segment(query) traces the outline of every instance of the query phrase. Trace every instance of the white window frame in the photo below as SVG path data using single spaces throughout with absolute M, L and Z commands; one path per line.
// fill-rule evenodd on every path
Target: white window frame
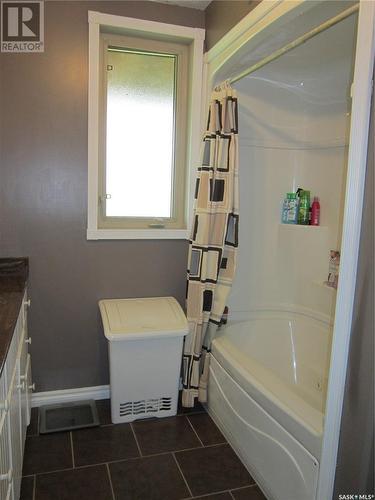
M 199 155 L 202 131 L 201 126 L 202 91 L 203 85 L 203 48 L 205 33 L 204 29 L 169 24 L 89 11 L 88 15 L 89 29 L 89 78 L 88 101 L 88 203 L 87 240 L 144 239 L 188 239 L 192 215 L 194 187 L 195 168 L 199 160 Z M 185 44 L 189 49 L 189 90 L 188 113 L 186 139 L 187 143 L 186 168 L 186 228 L 180 229 L 156 228 L 144 229 L 99 228 L 99 201 L 100 123 L 99 119 L 100 107 L 100 33 L 118 34 L 143 38 L 158 38 L 162 40 Z

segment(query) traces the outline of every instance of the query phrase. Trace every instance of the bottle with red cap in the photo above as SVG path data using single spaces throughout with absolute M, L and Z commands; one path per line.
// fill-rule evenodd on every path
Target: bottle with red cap
M 319 226 L 320 224 L 320 207 L 319 198 L 315 196 L 311 207 L 311 219 L 310 224 L 314 226 Z

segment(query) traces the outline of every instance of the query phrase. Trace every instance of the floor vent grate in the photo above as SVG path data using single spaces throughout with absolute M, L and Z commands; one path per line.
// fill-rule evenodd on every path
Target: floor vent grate
M 131 415 L 151 414 L 166 411 L 170 411 L 172 404 L 172 397 L 162 397 L 161 398 L 157 398 L 141 400 L 137 401 L 131 401 L 124 403 L 120 403 L 119 408 L 120 417 L 125 417 Z
M 40 434 L 44 434 L 56 432 L 67 431 L 89 427 L 99 426 L 100 424 L 95 401 L 93 400 L 89 400 L 85 401 L 71 402 L 43 406 L 39 407 L 39 428 Z

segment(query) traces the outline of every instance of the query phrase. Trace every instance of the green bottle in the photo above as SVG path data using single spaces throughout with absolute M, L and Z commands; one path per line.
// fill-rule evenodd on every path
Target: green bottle
M 299 201 L 298 220 L 298 224 L 304 225 L 308 225 L 309 223 L 310 200 L 310 191 L 301 190 L 299 193 Z

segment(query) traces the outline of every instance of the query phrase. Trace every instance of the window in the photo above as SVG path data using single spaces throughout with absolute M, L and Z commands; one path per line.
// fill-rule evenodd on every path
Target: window
M 89 12 L 90 32 L 89 150 L 88 239 L 154 238 L 186 238 L 191 204 L 190 188 L 193 157 L 198 156 L 191 153 L 198 141 L 194 137 L 199 129 L 200 101 L 196 94 L 198 89 L 193 74 L 198 74 L 201 85 L 201 57 L 197 57 L 197 40 L 202 51 L 203 47 L 202 30 L 124 18 Z M 112 28 L 99 22 L 103 16 L 122 24 L 122 30 Z M 127 25 L 130 20 L 130 25 L 136 23 L 142 30 Z M 193 101 L 197 107 L 192 113 L 191 105 Z M 182 29 L 182 37 L 175 33 Z M 191 33 L 186 38 L 186 29 Z
M 103 132 L 100 171 L 101 184 L 100 188 L 99 227 L 151 228 L 156 227 L 186 227 L 185 201 L 186 155 L 186 122 L 187 116 L 186 97 L 188 66 L 188 52 L 186 46 L 150 40 L 102 35 L 102 70 L 104 76 L 101 97 L 103 108 L 100 118 L 102 122 L 100 128 Z

